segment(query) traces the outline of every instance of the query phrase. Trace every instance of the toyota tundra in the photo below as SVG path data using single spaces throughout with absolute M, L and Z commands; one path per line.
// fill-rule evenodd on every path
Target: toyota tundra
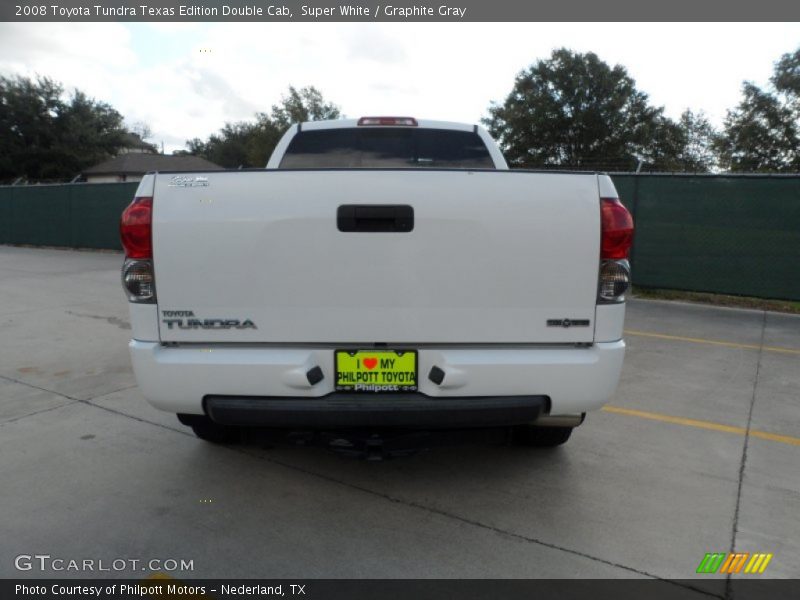
M 121 219 L 121 237 L 126 256 L 121 276 L 131 313 L 130 353 L 138 387 L 153 406 L 174 413 L 202 439 L 218 442 L 232 441 L 243 427 L 309 432 L 432 432 L 496 428 L 521 445 L 552 446 L 564 443 L 586 414 L 608 402 L 617 387 L 624 354 L 623 327 L 633 223 L 607 174 L 510 170 L 494 141 L 481 126 L 401 117 L 365 117 L 294 124 L 278 143 L 265 169 L 145 175 Z

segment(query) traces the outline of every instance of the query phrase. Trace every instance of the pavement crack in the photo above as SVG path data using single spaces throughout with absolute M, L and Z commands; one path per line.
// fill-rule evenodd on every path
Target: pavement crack
M 0 375 L 0 379 L 9 382 L 33 389 L 45 392 L 64 399 L 69 400 L 69 402 L 29 413 L 0 422 L 1 425 L 18 422 L 23 419 L 69 406 L 77 403 L 84 404 L 104 409 L 106 408 L 91 402 L 92 400 L 137 387 L 136 385 L 126 386 L 125 387 L 110 391 L 90 399 L 84 399 L 71 396 L 67 394 L 46 388 L 8 376 Z M 117 412 L 107 408 L 111 412 Z M 158 425 L 155 422 L 150 424 Z
M 94 397 L 86 399 L 76 397 L 54 390 L 43 387 L 8 376 L 0 375 L 0 380 L 3 380 L 48 393 L 76 402 L 86 403 L 92 400 L 137 387 L 136 384 L 109 391 Z
M 740 513 L 743 484 L 748 453 L 753 413 L 757 395 L 758 383 L 762 360 L 766 328 L 767 316 L 767 311 L 762 311 L 762 328 L 751 397 L 741 458 L 739 469 L 736 502 L 731 531 L 731 540 L 730 553 L 735 554 L 738 531 L 738 525 Z M 726 577 L 725 600 L 733 600 L 732 574 L 729 572 Z
M 194 435 L 182 429 L 172 427 L 159 423 L 155 422 L 120 411 L 104 406 L 95 403 L 90 400 L 79 401 L 92 407 L 120 416 L 128 418 L 135 421 L 151 425 L 189 437 L 194 437 Z
M 82 401 L 81 399 L 59 392 L 39 386 L 20 380 L 11 377 L 0 375 L 0 379 L 17 384 L 49 393 L 60 397 L 65 398 L 74 402 L 78 402 Z
M 90 403 L 91 401 L 99 399 L 119 392 L 136 388 L 138 387 L 137 383 L 132 385 L 130 385 L 103 393 L 103 394 L 86 399 L 80 401 Z
M 69 406 L 78 402 L 79 401 L 71 401 L 66 403 L 36 411 L 8 419 L 4 420 L 0 423 L 0 427 L 8 424 L 15 423 L 24 419 L 34 416 L 49 412 Z

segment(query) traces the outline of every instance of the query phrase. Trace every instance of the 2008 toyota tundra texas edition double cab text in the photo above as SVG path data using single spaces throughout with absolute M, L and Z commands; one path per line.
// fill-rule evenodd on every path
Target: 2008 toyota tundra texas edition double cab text
M 397 117 L 366 117 L 356 120 L 310 122 L 292 126 L 275 149 L 265 170 L 146 174 L 120 223 L 126 257 L 121 277 L 130 305 L 132 329 L 130 352 L 136 379 L 145 397 L 156 407 L 174 413 L 201 438 L 216 442 L 233 440 L 243 426 L 308 432 L 353 431 L 426 431 L 501 428 L 520 444 L 549 447 L 565 442 L 586 413 L 608 402 L 618 383 L 624 354 L 623 327 L 633 224 L 608 175 L 510 170 L 490 135 L 480 126 Z

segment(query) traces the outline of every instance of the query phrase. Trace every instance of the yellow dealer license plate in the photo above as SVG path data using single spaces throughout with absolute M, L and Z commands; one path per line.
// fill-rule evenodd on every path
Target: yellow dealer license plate
M 417 352 L 412 350 L 375 351 L 371 350 L 335 350 L 336 391 L 375 392 L 411 392 L 417 390 Z

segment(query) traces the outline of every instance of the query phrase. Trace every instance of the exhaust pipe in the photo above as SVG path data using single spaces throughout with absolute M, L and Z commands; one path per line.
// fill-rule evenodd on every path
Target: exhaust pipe
M 580 413 L 582 414 L 562 415 L 542 415 L 535 421 L 532 424 L 536 426 L 549 427 L 577 427 L 584 421 L 586 413 Z

